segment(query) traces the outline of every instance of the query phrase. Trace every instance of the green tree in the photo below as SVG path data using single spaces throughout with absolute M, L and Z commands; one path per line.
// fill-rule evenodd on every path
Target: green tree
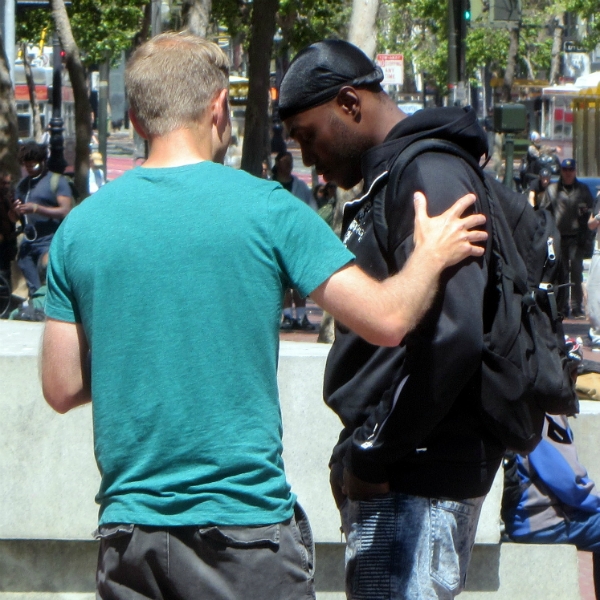
M 565 10 L 572 12 L 579 16 L 583 20 L 584 28 L 580 32 L 582 45 L 590 51 L 596 47 L 600 42 L 600 19 L 598 15 L 600 12 L 600 4 L 599 0 L 566 0 Z
M 91 108 L 89 102 L 87 80 L 87 67 L 108 59 L 114 60 L 121 56 L 121 51 L 131 47 L 132 41 L 143 27 L 146 1 L 136 0 L 113 0 L 102 2 L 91 0 L 72 0 L 72 4 L 67 11 L 63 0 L 51 0 L 51 9 L 39 8 L 18 12 L 17 35 L 20 42 L 38 43 L 42 40 L 46 41 L 49 31 L 56 28 L 65 56 L 65 62 L 73 90 L 75 105 L 76 152 L 75 159 L 75 185 L 81 197 L 86 197 L 88 193 L 89 143 L 91 136 Z
M 540 72 L 549 72 L 551 68 L 553 39 L 551 27 L 564 12 L 564 7 L 553 0 L 522 0 L 522 19 L 512 27 L 492 26 L 489 21 L 489 14 L 486 10 L 482 16 L 469 24 L 466 41 L 466 60 L 468 77 L 474 78 L 478 69 L 486 66 L 500 77 L 516 77 L 538 78 Z M 415 71 L 426 71 L 442 91 L 447 86 L 447 1 L 438 2 L 431 0 L 383 0 L 383 14 L 378 45 L 381 51 L 400 52 L 405 55 L 405 64 L 410 72 L 411 65 L 415 64 Z M 598 4 L 598 0 L 569 0 L 573 2 Z M 405 85 L 411 87 L 411 77 L 409 72 Z M 593 10 L 590 4 L 585 4 L 589 15 Z
M 88 66 L 102 62 L 105 58 L 118 59 L 122 51 L 129 49 L 135 36 L 140 30 L 148 0 L 112 0 L 99 2 L 95 0 L 72 0 L 71 6 L 67 8 L 70 25 L 84 64 Z M 18 41 L 38 44 L 47 31 L 53 30 L 52 12 L 45 8 L 35 8 L 18 12 L 16 33 Z

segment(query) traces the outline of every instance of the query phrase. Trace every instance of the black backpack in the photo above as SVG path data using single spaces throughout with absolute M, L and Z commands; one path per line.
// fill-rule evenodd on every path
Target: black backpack
M 441 152 L 454 155 L 466 161 L 483 183 L 487 196 L 481 200 L 483 211 L 490 224 L 491 238 L 486 255 L 488 266 L 488 283 L 484 300 L 484 337 L 482 346 L 481 415 L 483 423 L 508 449 L 523 453 L 533 450 L 541 438 L 545 413 L 573 415 L 579 410 L 573 375 L 578 363 L 569 358 L 565 345 L 562 318 L 558 313 L 554 285 L 557 279 L 560 247 L 560 236 L 552 215 L 544 210 L 534 210 L 523 195 L 514 192 L 485 174 L 475 158 L 461 147 L 447 140 L 425 139 L 410 144 L 397 158 L 391 170 L 386 197 L 409 163 L 419 155 L 428 152 Z M 383 248 L 387 248 L 388 232 L 382 195 L 378 195 L 373 206 L 375 235 Z

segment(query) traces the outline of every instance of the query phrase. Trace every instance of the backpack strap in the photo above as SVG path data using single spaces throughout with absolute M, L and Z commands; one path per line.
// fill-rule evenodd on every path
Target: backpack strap
M 57 192 L 61 176 L 61 174 L 59 173 L 52 172 L 51 174 L 50 183 L 50 187 L 52 194 L 56 197 Z

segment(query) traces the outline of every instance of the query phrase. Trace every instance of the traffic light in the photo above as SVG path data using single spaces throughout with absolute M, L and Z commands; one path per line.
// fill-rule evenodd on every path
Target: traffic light
M 471 5 L 470 0 L 465 0 L 464 11 L 464 20 L 468 23 L 471 19 Z

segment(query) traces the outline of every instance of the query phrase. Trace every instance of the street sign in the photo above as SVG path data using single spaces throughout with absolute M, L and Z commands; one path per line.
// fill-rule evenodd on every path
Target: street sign
M 521 0 L 490 0 L 489 11 L 491 24 L 503 24 L 506 22 L 519 22 L 521 18 Z
M 566 40 L 563 47 L 565 52 L 570 53 L 585 53 L 586 49 L 575 41 L 571 40 Z
M 383 71 L 384 77 L 382 84 L 387 85 L 402 85 L 404 80 L 404 59 L 403 54 L 378 54 L 376 61 Z

